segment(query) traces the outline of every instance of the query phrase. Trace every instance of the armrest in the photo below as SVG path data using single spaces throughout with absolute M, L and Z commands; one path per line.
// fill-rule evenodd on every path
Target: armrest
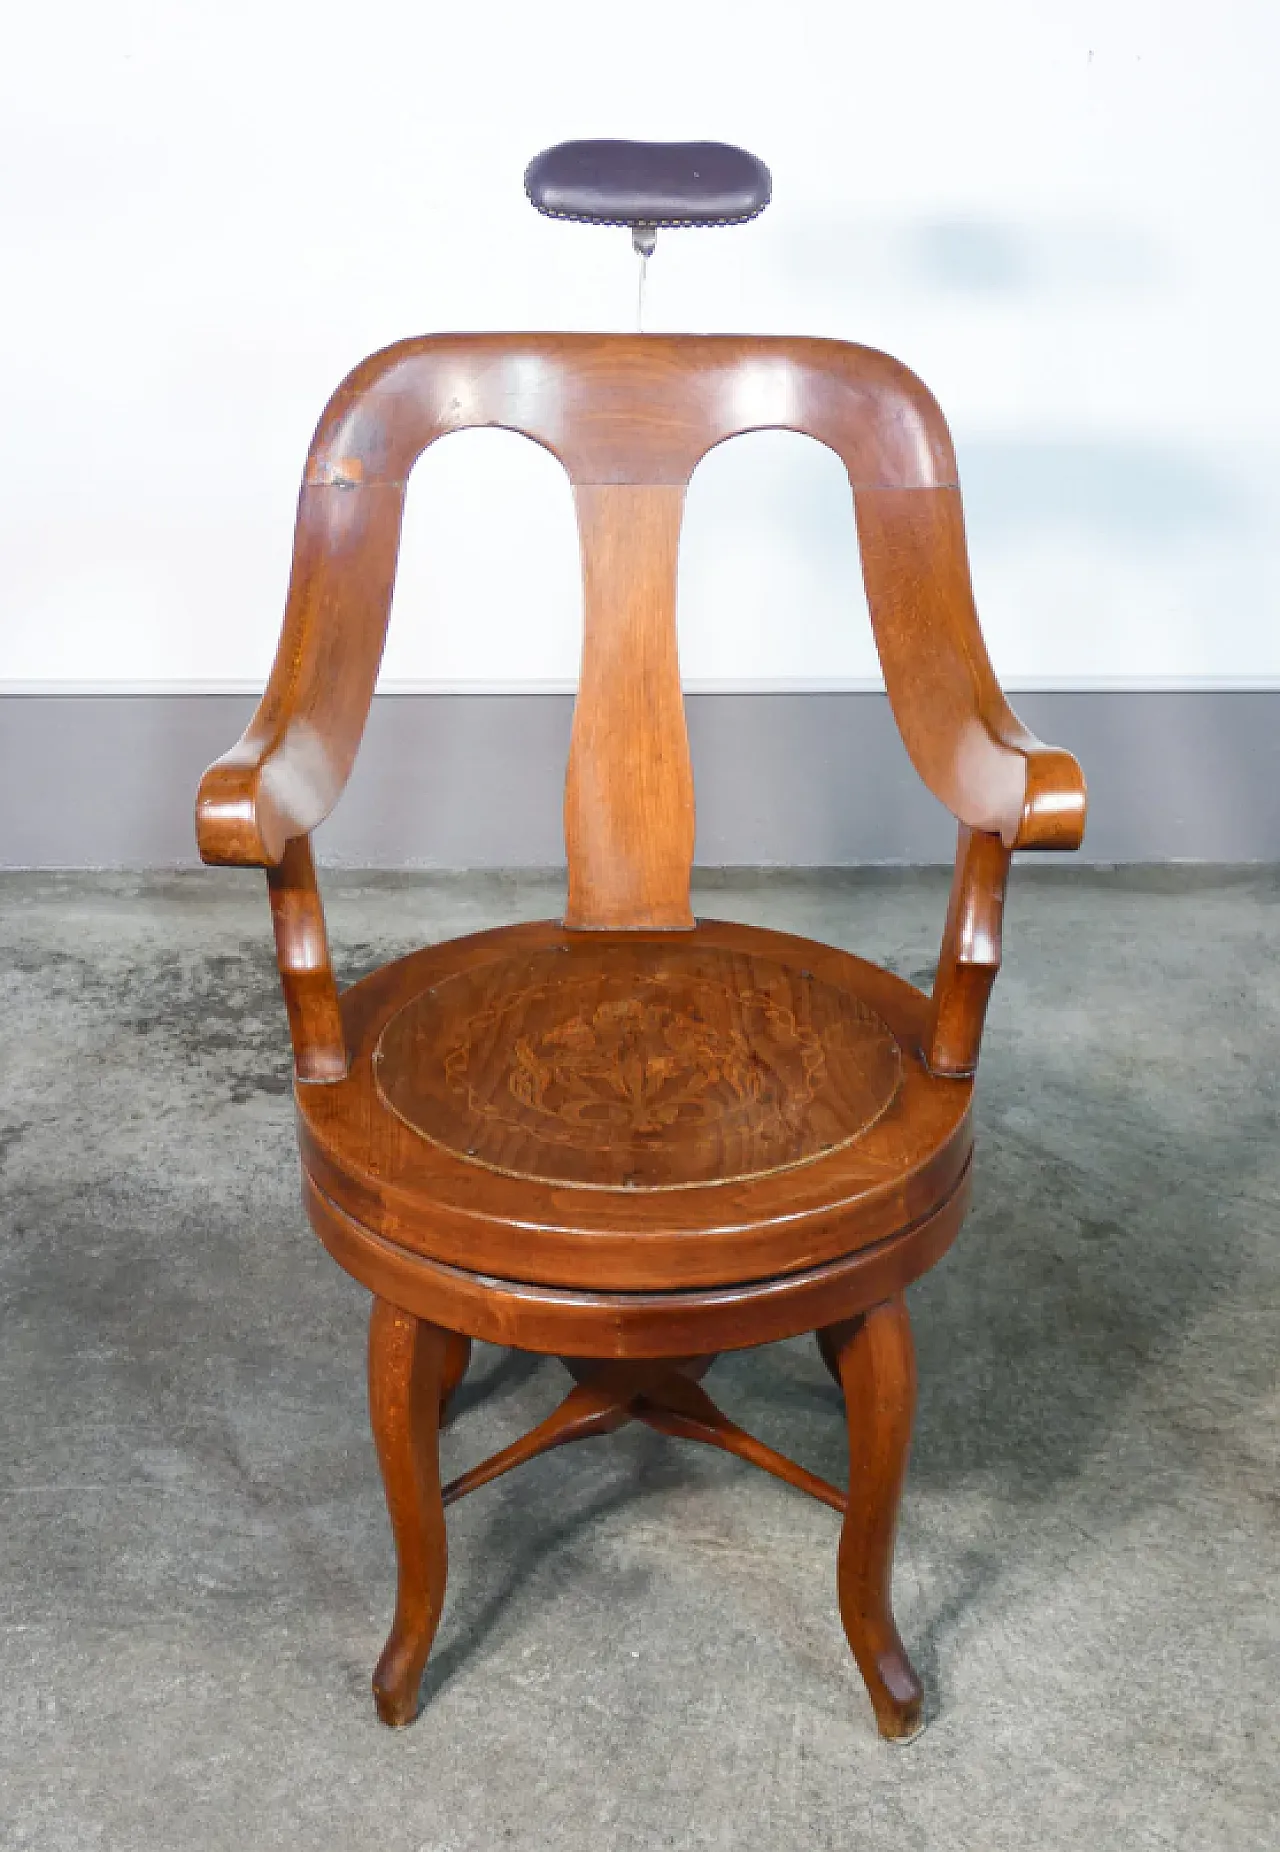
M 954 879 L 922 1053 L 933 1074 L 963 1080 L 976 1070 L 989 999 L 1000 966 L 1002 918 L 1012 852 L 1016 849 L 1077 849 L 1083 837 L 1087 791 L 1079 765 L 1069 753 L 1042 744 L 1022 726 L 1003 695 L 985 648 L 971 589 L 959 491 L 954 487 L 855 490 L 867 593 L 889 699 L 907 751 L 923 780 L 960 824 Z
M 867 594 L 890 702 L 906 748 L 921 778 L 964 827 L 997 837 L 1006 849 L 1076 849 L 1083 838 L 1087 787 L 1077 761 L 1067 752 L 1043 745 L 1022 726 L 1001 691 L 983 642 L 970 584 L 959 491 L 955 488 L 907 489 L 858 489 L 856 500 Z
M 309 840 L 310 833 L 334 806 L 349 776 L 369 712 L 385 637 L 395 572 L 403 491 L 399 483 L 365 484 L 358 477 L 319 472 L 301 491 L 288 601 L 280 644 L 265 695 L 240 742 L 205 772 L 197 797 L 196 826 L 200 855 L 208 863 L 264 867 L 267 873 L 278 961 L 299 1081 L 332 1082 L 344 1078 L 348 1064 L 341 1013 Z
M 201 858 L 208 863 L 273 867 L 281 862 L 289 842 L 309 834 L 333 808 L 349 776 L 369 712 L 383 648 L 394 580 L 403 495 L 401 483 L 364 483 L 331 476 L 304 484 L 300 497 L 290 586 L 282 635 L 266 692 L 241 741 L 206 771 L 197 798 L 196 829 Z

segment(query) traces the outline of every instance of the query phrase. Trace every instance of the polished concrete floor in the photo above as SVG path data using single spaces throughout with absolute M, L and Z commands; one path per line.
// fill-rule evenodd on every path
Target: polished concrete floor
M 1276 1295 L 1280 1243 L 1280 871 L 1115 872 L 1018 866 L 983 1066 L 976 1206 L 952 1255 L 911 1293 L 922 1388 L 895 1575 L 899 1623 L 929 1690 L 927 1731 L 905 1750 L 881 1745 L 835 1615 L 836 1516 L 733 1460 L 638 1430 L 543 1458 L 451 1512 L 451 1590 L 417 1725 L 391 1734 L 374 1722 L 367 1681 L 389 1617 L 393 1565 L 363 1401 L 365 1298 L 314 1242 L 299 1211 L 284 1028 L 260 879 L 228 873 L 0 878 L 0 1179 L 0 1845 L 7 1848 L 456 1852 L 859 1847 L 864 1852 L 1273 1847 L 1280 1808 Z M 704 881 L 700 908 L 828 937 L 927 983 L 946 891 L 941 875 L 881 872 Z M 340 876 L 328 882 L 335 953 L 346 976 L 424 940 L 558 908 L 550 879 Z M 810 1343 L 720 1361 L 707 1384 L 729 1410 L 822 1473 L 842 1472 L 842 1411 Z M 559 1365 L 483 1350 L 444 1444 L 450 1471 L 502 1443 L 559 1399 Z

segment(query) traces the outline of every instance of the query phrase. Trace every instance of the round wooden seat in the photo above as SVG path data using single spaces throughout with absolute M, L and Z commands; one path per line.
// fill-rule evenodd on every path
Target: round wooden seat
M 594 1188 L 673 1189 L 755 1179 L 851 1144 L 889 1108 L 902 1082 L 902 1058 L 892 1031 L 856 994 L 763 953 L 744 954 L 681 935 L 604 945 L 591 937 L 534 951 L 508 951 L 432 986 L 399 1009 L 382 1032 L 372 1059 L 378 1094 L 408 1127 L 453 1153 L 514 1177 Z
M 970 1083 L 932 1078 L 919 1053 L 928 1000 L 901 979 L 833 948 L 762 929 L 705 921 L 687 933 L 578 933 L 551 922 L 500 929 L 431 948 L 387 966 L 351 989 L 342 1000 L 351 1064 L 343 1081 L 298 1086 L 304 1168 L 317 1196 L 386 1245 L 473 1275 L 585 1293 L 677 1292 L 779 1280 L 838 1260 L 918 1226 L 955 1196 L 968 1166 Z

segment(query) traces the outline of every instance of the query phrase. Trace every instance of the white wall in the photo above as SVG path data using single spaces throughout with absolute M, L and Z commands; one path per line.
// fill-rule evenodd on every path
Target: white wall
M 0 173 L 4 173 L 4 441 L 0 448 L 0 685 L 235 685 L 262 677 L 277 635 L 300 464 L 320 405 L 352 362 L 389 339 L 438 327 L 628 327 L 635 283 L 626 234 L 543 222 L 524 203 L 520 174 L 538 147 L 577 134 L 711 136 L 744 142 L 773 166 L 775 205 L 746 229 L 662 235 L 652 272 L 650 327 L 830 333 L 887 347 L 913 364 L 939 395 L 957 435 L 981 608 L 997 664 L 1013 687 L 1280 682 L 1280 368 L 1276 363 L 1280 8 L 1269 0 L 931 0 L 609 4 L 499 0 L 449 8 L 416 0 L 45 1 L 9 15 L 0 72 Z M 569 504 L 552 461 L 516 439 L 483 432 L 453 439 L 426 459 L 411 510 L 386 682 L 510 685 L 571 678 L 576 664 L 577 591 Z M 696 681 L 827 686 L 877 673 L 856 598 L 848 506 L 833 458 L 798 438 L 762 436 L 712 457 L 692 489 L 680 620 L 686 673 Z

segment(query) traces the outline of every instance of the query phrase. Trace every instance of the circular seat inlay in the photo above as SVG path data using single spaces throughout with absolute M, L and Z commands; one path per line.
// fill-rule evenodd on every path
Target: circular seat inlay
M 460 1157 L 519 1178 L 598 1188 L 676 1188 L 746 1179 L 812 1160 L 858 1138 L 885 1112 L 897 1093 L 902 1071 L 899 1044 L 880 1017 L 852 993 L 771 958 L 737 953 L 681 936 L 666 942 L 582 940 L 464 969 L 416 997 L 386 1023 L 373 1059 L 382 1100 L 413 1131 Z

